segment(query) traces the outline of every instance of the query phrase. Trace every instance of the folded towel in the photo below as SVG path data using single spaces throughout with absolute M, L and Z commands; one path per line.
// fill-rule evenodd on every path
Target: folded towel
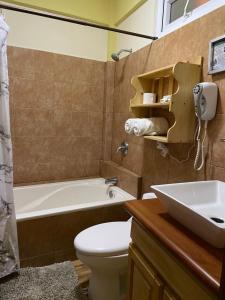
M 134 129 L 135 121 L 140 119 L 135 118 L 132 118 L 128 119 L 125 123 L 125 132 L 129 134 L 134 134 Z
M 159 117 L 155 117 L 151 118 L 148 118 L 136 119 L 133 131 L 136 136 L 149 135 L 163 135 L 167 133 L 169 127 L 168 122 L 165 118 Z

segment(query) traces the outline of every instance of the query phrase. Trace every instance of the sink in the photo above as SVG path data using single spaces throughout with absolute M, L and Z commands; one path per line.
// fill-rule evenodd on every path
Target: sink
M 155 185 L 151 186 L 152 189 L 163 204 L 170 215 L 203 239 L 215 247 L 220 248 L 225 247 L 225 182 L 214 180 L 212 181 L 203 181 L 182 183 L 159 185 Z

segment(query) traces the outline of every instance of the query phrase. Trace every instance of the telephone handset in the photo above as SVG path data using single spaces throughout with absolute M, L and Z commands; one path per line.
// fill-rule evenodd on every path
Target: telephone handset
M 197 151 L 195 160 L 194 167 L 197 170 L 201 170 L 204 164 L 204 143 L 206 135 L 207 129 L 207 124 L 209 120 L 213 119 L 216 113 L 217 99 L 218 89 L 216 84 L 211 82 L 204 82 L 196 85 L 193 89 L 194 100 L 196 117 L 198 118 L 197 135 L 196 139 L 197 141 Z M 201 140 L 201 130 L 202 120 L 205 121 L 205 130 L 202 141 Z M 201 162 L 199 166 L 199 161 L 201 157 Z
M 198 84 L 194 87 L 193 91 L 195 106 L 195 110 L 196 116 L 202 120 L 208 121 L 214 118 L 216 111 L 217 99 L 217 95 L 218 89 L 216 84 L 211 82 L 204 82 Z

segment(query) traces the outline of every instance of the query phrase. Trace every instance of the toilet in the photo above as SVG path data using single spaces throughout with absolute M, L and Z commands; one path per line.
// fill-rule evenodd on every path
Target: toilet
M 126 289 L 128 262 L 128 252 L 129 244 L 131 241 L 130 234 L 132 217 L 127 221 L 102 223 L 88 228 L 79 233 L 74 240 L 74 244 L 77 256 L 81 261 L 91 269 L 91 276 L 89 284 L 88 293 L 90 300 L 123 300 L 126 294 Z M 143 199 L 151 199 L 156 198 L 155 193 L 148 193 L 143 195 Z

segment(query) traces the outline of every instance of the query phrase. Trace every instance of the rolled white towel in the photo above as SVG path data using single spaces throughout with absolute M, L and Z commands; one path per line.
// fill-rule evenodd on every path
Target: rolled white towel
M 125 132 L 129 134 L 133 134 L 134 132 L 134 127 L 136 120 L 140 120 L 136 118 L 132 118 L 128 119 L 125 123 Z
M 151 117 L 153 118 L 148 118 L 136 119 L 134 127 L 134 133 L 136 136 L 149 135 L 163 135 L 167 133 L 169 127 L 168 122 L 165 118 L 159 117 Z

